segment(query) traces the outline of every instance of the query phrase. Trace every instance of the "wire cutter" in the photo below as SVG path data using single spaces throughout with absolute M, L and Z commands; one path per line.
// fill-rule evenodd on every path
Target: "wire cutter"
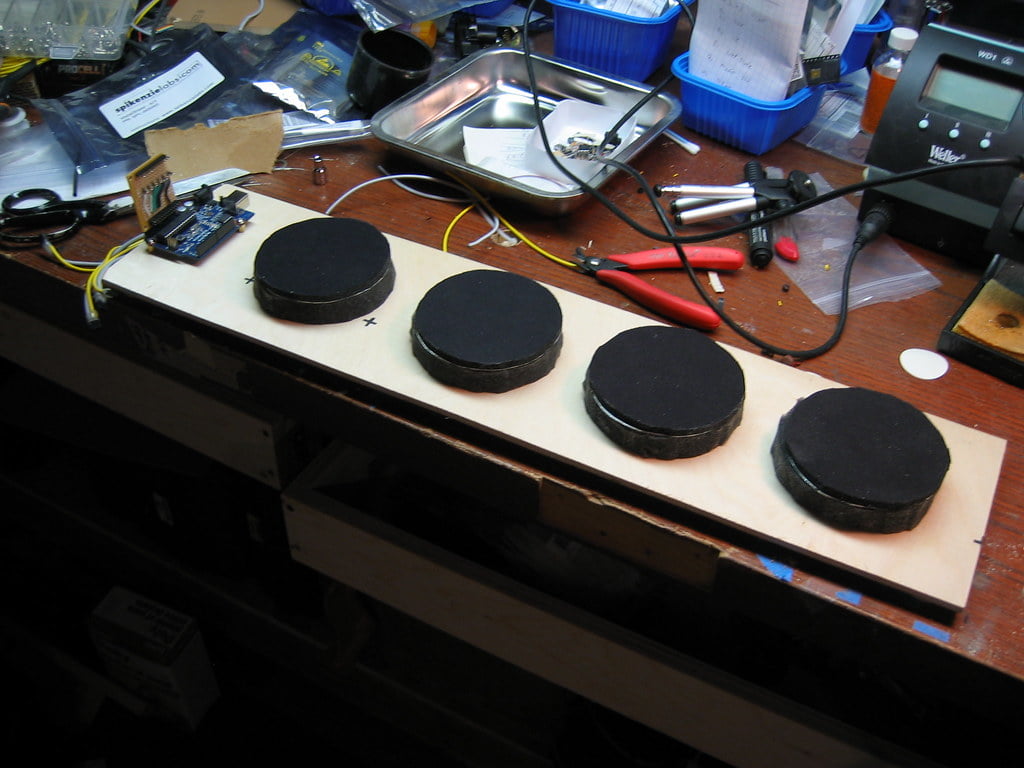
M 650 309 L 670 319 L 701 330 L 713 330 L 722 322 L 717 312 L 708 305 L 691 301 L 665 291 L 634 275 L 630 271 L 677 268 L 684 266 L 674 246 L 630 253 L 614 255 L 606 258 L 585 256 L 578 247 L 574 261 L 576 268 L 615 288 Z M 715 246 L 684 247 L 684 254 L 691 267 L 716 270 L 735 270 L 741 268 L 745 258 L 743 253 L 735 249 Z

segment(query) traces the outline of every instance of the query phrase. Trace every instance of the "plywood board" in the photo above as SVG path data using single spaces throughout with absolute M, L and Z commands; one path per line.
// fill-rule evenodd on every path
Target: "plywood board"
M 428 376 L 412 355 L 409 331 L 416 305 L 429 288 L 449 276 L 481 267 L 478 263 L 389 235 L 397 277 L 394 292 L 371 317 L 341 324 L 310 326 L 275 319 L 261 312 L 250 284 L 255 254 L 263 240 L 278 228 L 322 214 L 250 192 L 254 217 L 248 228 L 199 265 L 168 261 L 137 248 L 108 270 L 104 283 L 293 357 L 479 427 L 540 452 L 586 468 L 628 486 L 929 601 L 957 609 L 965 606 L 1001 467 L 1006 441 L 946 420 L 932 417 L 952 453 L 951 469 L 924 521 L 913 531 L 888 535 L 845 533 L 822 524 L 801 509 L 775 479 L 769 451 L 780 418 L 801 398 L 837 383 L 745 351 L 728 348 L 743 369 L 748 387 L 742 422 L 725 444 L 698 458 L 665 461 L 635 457 L 609 441 L 590 420 L 583 407 L 582 384 L 593 350 L 625 329 L 654 323 L 646 318 L 551 287 L 564 313 L 564 346 L 554 370 L 540 381 L 503 394 L 471 393 L 443 385 Z

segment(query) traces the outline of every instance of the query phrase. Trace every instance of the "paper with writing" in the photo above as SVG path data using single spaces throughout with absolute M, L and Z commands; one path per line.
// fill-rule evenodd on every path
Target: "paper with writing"
M 691 74 L 755 99 L 772 102 L 785 99 L 794 72 L 799 62 L 803 24 L 807 8 L 807 0 L 717 0 L 703 5 L 698 14 L 691 41 L 689 66 Z

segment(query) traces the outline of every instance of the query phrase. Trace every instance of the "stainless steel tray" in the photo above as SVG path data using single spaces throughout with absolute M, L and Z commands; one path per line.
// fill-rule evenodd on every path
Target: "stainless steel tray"
M 555 216 L 570 212 L 589 198 L 580 187 L 549 193 L 469 164 L 464 159 L 462 130 L 465 126 L 481 128 L 532 128 L 537 125 L 524 51 L 518 49 L 492 48 L 473 54 L 433 83 L 424 85 L 375 114 L 371 122 L 372 133 L 398 153 L 415 159 L 428 167 L 445 171 L 465 181 L 482 193 L 521 202 L 546 215 Z M 648 85 L 595 73 L 558 60 L 531 54 L 542 112 L 547 115 L 561 100 L 574 99 L 627 111 L 651 90 Z M 638 112 L 636 130 L 615 158 L 625 163 L 643 149 L 681 114 L 679 100 L 661 92 Z M 605 165 L 586 183 L 599 189 L 616 170 Z

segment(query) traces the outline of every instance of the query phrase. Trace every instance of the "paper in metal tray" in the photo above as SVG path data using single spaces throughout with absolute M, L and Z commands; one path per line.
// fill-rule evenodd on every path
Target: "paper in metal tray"
M 492 47 L 468 57 L 436 81 L 423 86 L 375 114 L 371 124 L 373 134 L 397 152 L 462 179 L 482 193 L 521 202 L 546 215 L 563 215 L 585 202 L 588 196 L 579 186 L 562 191 L 547 192 L 468 164 L 463 155 L 463 127 L 490 128 L 532 128 L 537 125 L 525 53 L 518 49 Z M 649 92 L 651 86 L 600 74 L 554 59 L 530 53 L 542 112 L 547 115 L 561 100 L 574 99 L 615 108 L 625 113 Z M 681 114 L 679 101 L 669 94 L 657 94 L 638 112 L 635 131 L 615 159 L 626 163 L 669 126 Z M 599 189 L 615 171 L 607 166 L 603 166 L 587 183 Z

